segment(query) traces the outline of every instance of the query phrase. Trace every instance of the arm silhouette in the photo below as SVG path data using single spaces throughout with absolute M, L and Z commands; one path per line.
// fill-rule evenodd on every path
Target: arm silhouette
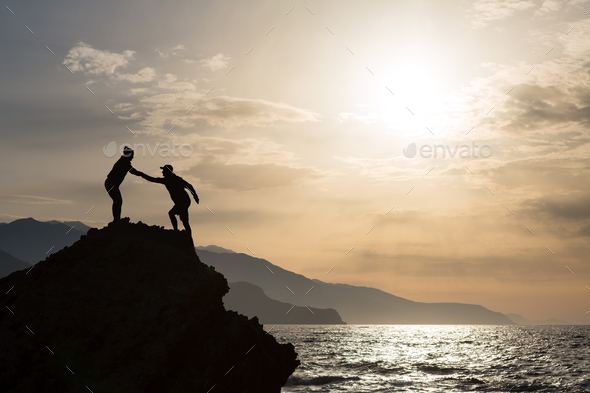
M 164 184 L 164 178 L 155 178 L 148 175 L 142 172 L 138 171 L 137 170 L 137 175 L 143 178 L 148 181 L 155 183 Z
M 185 181 L 185 188 L 187 188 L 193 196 L 196 203 L 199 204 L 199 198 L 195 190 L 192 185 Z

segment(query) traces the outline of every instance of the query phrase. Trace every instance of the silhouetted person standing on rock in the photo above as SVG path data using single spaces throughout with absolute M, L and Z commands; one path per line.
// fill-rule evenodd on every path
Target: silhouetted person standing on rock
M 175 215 L 179 216 L 189 237 L 192 238 L 192 232 L 189 223 L 189 218 L 188 209 L 191 203 L 189 195 L 185 192 L 185 188 L 188 189 L 193 196 L 196 203 L 199 204 L 199 199 L 193 186 L 180 177 L 175 174 L 171 165 L 166 165 L 161 167 L 164 178 L 155 178 L 138 171 L 137 175 L 151 182 L 162 184 L 164 184 L 168 191 L 172 199 L 175 204 L 172 209 L 168 212 L 173 227 L 175 231 L 179 229 Z
M 121 218 L 122 200 L 122 196 L 119 188 L 127 173 L 130 172 L 136 176 L 140 173 L 132 167 L 131 162 L 134 156 L 134 152 L 130 147 L 125 147 L 122 156 L 114 165 L 107 177 L 104 184 L 108 194 L 113 200 L 112 210 L 113 216 L 113 222 L 118 222 Z

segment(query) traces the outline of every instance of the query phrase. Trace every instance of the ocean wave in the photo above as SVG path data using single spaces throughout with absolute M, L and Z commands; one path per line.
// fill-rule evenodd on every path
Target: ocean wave
M 323 385 L 333 383 L 337 383 L 351 381 L 357 381 L 361 379 L 358 377 L 352 377 L 330 376 L 320 376 L 309 378 L 304 377 L 300 376 L 295 376 L 293 375 L 289 377 L 285 386 L 292 386 L 303 385 L 307 386 L 312 385 Z
M 576 338 L 574 329 L 566 339 L 554 335 L 555 331 L 534 327 L 475 327 L 471 326 L 443 327 L 406 327 L 400 326 L 365 328 L 348 326 L 340 328 L 339 336 L 327 335 L 334 340 L 331 344 L 301 343 L 302 339 L 308 339 L 314 327 L 298 327 L 285 336 L 298 347 L 301 363 L 294 376 L 289 379 L 282 393 L 343 392 L 387 393 L 391 392 L 462 392 L 497 393 L 510 391 L 544 393 L 563 391 L 575 393 L 590 392 L 590 369 L 587 356 L 589 345 L 590 327 L 579 327 L 580 332 L 588 333 L 582 338 Z M 474 329 L 482 330 L 479 335 L 467 336 Z M 497 342 L 490 342 L 489 336 L 499 336 Z M 444 342 L 439 348 L 433 347 L 433 343 Z M 368 345 L 376 340 L 381 343 L 375 345 Z
M 446 377 L 448 378 L 442 378 L 441 380 L 449 381 L 453 381 L 465 384 L 474 385 L 483 385 L 488 383 L 483 380 L 482 380 L 475 378 L 465 378 L 467 379 L 459 378 L 450 378 Z
M 408 372 L 402 367 L 393 367 L 385 362 L 381 361 L 371 362 L 363 361 L 351 363 L 348 361 L 344 361 L 337 363 L 336 367 L 340 367 L 357 372 L 366 372 L 384 375 L 391 374 L 404 374 Z
M 466 370 L 455 368 L 450 368 L 440 367 L 436 365 L 418 364 L 417 367 L 418 370 L 428 374 L 441 375 L 446 375 L 455 374 L 461 372 Z

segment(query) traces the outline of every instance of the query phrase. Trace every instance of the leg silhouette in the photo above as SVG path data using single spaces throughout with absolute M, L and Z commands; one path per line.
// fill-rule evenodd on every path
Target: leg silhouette
M 176 231 L 178 230 L 178 226 L 176 217 L 175 216 L 175 211 L 173 207 L 168 213 L 174 230 Z
M 129 172 L 137 175 L 139 172 L 133 168 L 131 164 L 134 154 L 133 150 L 129 147 L 125 147 L 122 153 L 122 157 L 114 164 L 112 169 L 107 176 L 104 184 L 107 192 L 113 201 L 112 209 L 113 217 L 113 222 L 120 221 L 121 217 L 122 201 L 122 196 L 119 187 L 123 181 L 127 173 Z
M 107 189 L 109 196 L 113 199 L 112 211 L 113 217 L 113 221 L 119 221 L 121 217 L 122 203 L 122 196 L 120 190 L 118 186 L 112 186 L 111 184 L 105 183 L 105 188 Z
M 179 214 L 180 219 L 182 222 L 184 226 L 185 232 L 188 234 L 189 238 L 192 238 L 192 232 L 191 228 L 189 224 L 189 218 L 188 209 Z

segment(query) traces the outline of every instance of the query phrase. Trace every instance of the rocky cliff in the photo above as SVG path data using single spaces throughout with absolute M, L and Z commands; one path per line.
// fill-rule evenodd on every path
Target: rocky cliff
M 18 271 L 0 280 L 0 392 L 147 392 L 233 392 L 278 392 L 299 363 L 292 344 L 279 344 L 263 330 L 256 318 L 249 319 L 223 308 L 222 298 L 228 291 L 228 284 L 224 277 L 212 268 L 201 263 L 186 233 L 126 222 L 99 230 L 92 229 L 76 243 L 40 262 L 30 270 Z

